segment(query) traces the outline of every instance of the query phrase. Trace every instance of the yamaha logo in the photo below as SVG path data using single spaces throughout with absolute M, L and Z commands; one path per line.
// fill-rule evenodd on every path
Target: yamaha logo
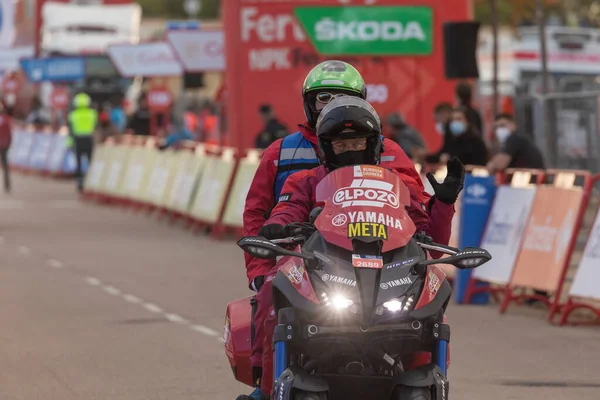
M 328 275 L 330 274 L 323 274 L 321 277 L 322 280 L 326 282 L 328 281 L 330 276 Z

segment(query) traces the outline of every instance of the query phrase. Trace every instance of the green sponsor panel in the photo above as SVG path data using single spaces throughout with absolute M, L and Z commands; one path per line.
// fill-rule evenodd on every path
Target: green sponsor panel
M 221 157 L 213 155 L 206 155 L 207 161 L 197 190 L 191 207 L 190 214 L 199 220 L 209 223 L 216 223 L 225 198 L 227 187 L 232 175 L 235 164 L 233 157 Z
M 153 147 L 144 147 L 143 158 L 140 159 L 140 164 L 139 171 L 142 171 L 140 175 L 139 186 L 135 185 L 135 192 L 132 187 L 130 195 L 130 199 L 143 203 L 148 203 L 147 191 L 146 190 L 149 183 L 155 161 L 159 155 L 159 152 Z
M 86 191 L 94 192 L 98 192 L 101 187 L 102 180 L 105 173 L 107 164 L 110 160 L 112 146 L 108 146 L 101 144 L 94 150 L 94 156 L 85 177 L 85 182 L 84 186 Z
M 172 162 L 174 154 L 172 150 L 167 150 L 159 153 L 155 159 L 152 167 L 152 171 L 150 177 L 145 193 L 148 203 L 158 206 L 163 206 L 163 203 L 169 182 L 173 164 Z
M 296 16 L 316 50 L 323 55 L 403 55 L 407 56 L 430 55 L 433 51 L 433 12 L 430 7 L 400 6 L 328 6 L 326 7 L 299 7 L 294 10 Z
M 203 174 L 208 160 L 205 154 L 195 154 L 194 155 L 187 167 L 186 174 L 180 187 L 180 193 L 178 197 L 178 209 L 185 213 L 191 213 L 191 208 Z
M 149 151 L 144 147 L 135 147 L 131 150 L 123 184 L 123 192 L 126 197 L 130 199 L 134 198 L 135 194 L 137 194 L 141 188 L 142 178 L 147 167 L 145 162 Z
M 107 168 L 106 172 L 103 174 L 100 192 L 113 196 L 121 196 L 120 192 L 124 178 L 129 156 L 132 148 L 128 146 L 112 146 L 111 156 L 106 168 Z
M 172 155 L 169 180 L 165 192 L 162 203 L 162 206 L 170 210 L 175 210 L 174 205 L 178 189 L 181 184 L 183 175 L 186 169 L 188 163 L 192 155 L 189 151 L 178 151 Z
M 223 217 L 223 224 L 228 226 L 241 227 L 243 226 L 243 214 L 247 195 L 260 161 L 258 158 L 242 159 L 237 171 L 227 203 Z

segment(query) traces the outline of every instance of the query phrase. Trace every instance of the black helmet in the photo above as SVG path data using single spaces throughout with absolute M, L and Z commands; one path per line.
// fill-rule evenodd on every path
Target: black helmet
M 316 132 L 319 142 L 319 149 L 327 167 L 332 170 L 339 167 L 362 164 L 378 165 L 382 149 L 381 128 L 381 121 L 376 111 L 367 101 L 357 97 L 343 96 L 333 100 L 322 109 L 316 124 Z M 332 146 L 332 139 L 340 139 L 367 138 L 367 144 L 365 150 L 359 151 L 349 151 L 336 155 Z

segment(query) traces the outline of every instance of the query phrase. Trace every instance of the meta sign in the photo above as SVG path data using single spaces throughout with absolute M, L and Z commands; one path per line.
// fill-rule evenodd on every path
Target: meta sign
M 47 81 L 52 82 L 59 81 L 57 82 L 77 81 L 85 78 L 85 63 L 83 58 L 79 57 L 57 57 L 55 58 L 43 58 L 39 59 L 31 58 L 25 58 L 20 60 L 21 67 L 25 73 L 29 81 L 37 83 Z
M 413 0 L 298 0 L 291 1 L 271 0 L 223 0 L 223 10 L 225 35 L 226 83 L 230 92 L 228 108 L 229 130 L 233 136 L 229 142 L 241 148 L 253 147 L 255 134 L 261 130 L 263 122 L 256 110 L 264 103 L 271 103 L 280 120 L 288 126 L 295 126 L 305 120 L 301 103 L 302 84 L 309 70 L 320 62 L 333 59 L 347 61 L 357 68 L 363 76 L 367 85 L 367 99 L 384 119 L 392 111 L 401 111 L 408 121 L 423 134 L 430 148 L 437 148 L 441 143 L 441 137 L 436 134 L 431 115 L 438 102 L 452 100 L 455 83 L 444 79 L 443 21 L 470 20 L 470 0 L 441 1 L 435 0 L 420 0 L 416 6 Z

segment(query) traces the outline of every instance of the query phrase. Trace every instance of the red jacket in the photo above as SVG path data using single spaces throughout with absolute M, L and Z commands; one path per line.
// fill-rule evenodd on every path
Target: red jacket
M 323 165 L 313 169 L 301 171 L 291 175 L 287 179 L 281 192 L 293 194 L 284 201 L 280 201 L 272 211 L 271 215 L 265 224 L 273 224 L 286 225 L 293 222 L 307 222 L 312 209 L 319 205 L 315 199 L 316 185 L 329 173 Z M 407 210 L 409 215 L 416 227 L 416 232 L 424 231 L 427 235 L 431 236 L 434 242 L 442 244 L 448 244 L 451 232 L 451 223 L 454 212 L 454 207 L 439 201 L 434 201 L 430 204 L 429 213 L 423 207 L 412 193 L 412 189 L 408 188 L 411 193 L 411 203 Z M 438 259 L 441 254 L 431 254 Z
M 9 116 L 5 113 L 0 113 L 0 149 L 9 149 L 11 142 L 11 121 Z
M 264 152 L 259 166 L 257 170 L 247 196 L 243 218 L 244 228 L 244 236 L 256 236 L 259 230 L 266 223 L 265 212 L 275 206 L 275 200 L 273 196 L 277 169 L 276 164 L 278 160 L 282 138 L 270 145 Z M 423 207 L 428 204 L 431 196 L 425 192 L 423 184 L 412 162 L 398 144 L 388 139 L 384 139 L 384 152 L 382 156 L 393 160 L 380 163 L 382 167 L 393 169 L 398 173 L 411 192 L 411 197 L 415 204 L 419 204 Z M 250 283 L 258 276 L 266 274 L 272 267 L 272 261 L 254 258 L 244 252 L 248 279 Z M 316 150 L 318 149 L 318 142 L 315 131 L 302 124 L 298 126 L 303 136 L 311 142 Z M 447 226 L 439 229 L 446 233 L 449 238 L 451 216 L 444 221 L 440 221 L 440 226 L 446 222 Z M 306 221 L 306 217 L 293 222 Z M 303 171 L 299 171 L 292 175 L 298 174 Z M 447 243 L 449 239 L 445 241 L 439 243 Z M 426 219 L 427 214 L 423 213 Z

